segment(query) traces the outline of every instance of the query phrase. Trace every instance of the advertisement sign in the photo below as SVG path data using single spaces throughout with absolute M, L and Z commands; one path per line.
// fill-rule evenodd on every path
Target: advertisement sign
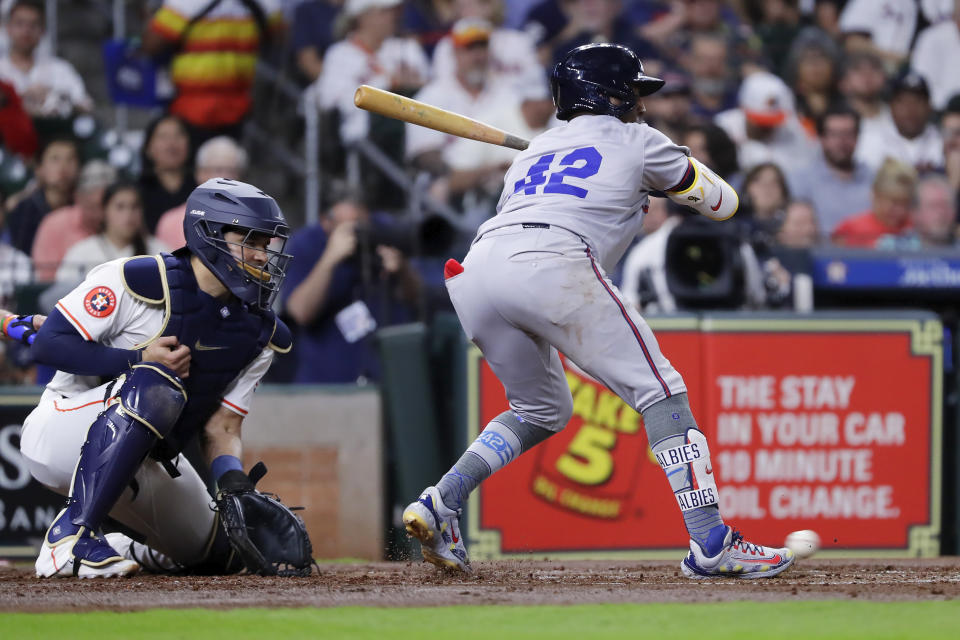
M 39 400 L 39 393 L 26 395 L 0 395 L 0 557 L 21 557 L 34 555 L 41 539 L 55 516 L 63 506 L 64 499 L 33 480 L 19 450 L 20 429 L 22 422 Z
M 790 530 L 813 529 L 820 533 L 825 549 L 854 554 L 935 555 L 938 551 L 940 484 L 942 328 L 930 315 L 918 314 L 910 318 L 889 320 L 783 316 L 765 319 L 711 316 L 651 322 L 665 354 L 684 376 L 695 418 L 708 438 L 724 519 L 744 531 L 750 541 L 779 544 Z M 564 363 L 574 402 L 574 416 L 566 428 L 488 479 L 468 502 L 471 552 L 478 557 L 496 557 L 518 553 L 554 555 L 629 554 L 687 548 L 688 540 L 674 495 L 648 444 L 641 416 L 572 363 Z M 468 360 L 471 397 L 469 436 L 508 407 L 503 389 L 476 349 Z

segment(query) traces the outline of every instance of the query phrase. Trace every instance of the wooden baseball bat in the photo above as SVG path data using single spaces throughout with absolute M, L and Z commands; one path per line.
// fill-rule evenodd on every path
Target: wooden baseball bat
M 355 92 L 354 102 L 357 107 L 389 117 L 461 137 L 520 150 L 528 148 L 528 141 L 491 126 L 465 116 L 390 92 L 366 85 L 360 85 Z

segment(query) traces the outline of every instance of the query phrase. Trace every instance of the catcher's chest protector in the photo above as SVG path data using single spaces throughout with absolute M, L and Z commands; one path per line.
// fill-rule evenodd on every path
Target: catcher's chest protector
M 188 400 L 175 431 L 182 439 L 200 429 L 219 406 L 224 391 L 243 369 L 257 357 L 270 341 L 278 324 L 271 311 L 254 310 L 235 298 L 224 304 L 200 290 L 190 264 L 190 253 L 176 255 L 162 254 L 162 262 L 153 256 L 133 258 L 125 263 L 123 273 L 128 290 L 142 300 L 167 306 L 163 336 L 174 336 L 191 350 L 190 375 L 184 381 Z

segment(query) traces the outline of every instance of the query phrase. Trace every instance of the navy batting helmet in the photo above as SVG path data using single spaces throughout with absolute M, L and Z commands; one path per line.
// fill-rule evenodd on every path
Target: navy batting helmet
M 253 185 L 233 180 L 214 178 L 197 187 L 188 197 L 184 219 L 184 233 L 187 246 L 233 294 L 245 302 L 263 308 L 269 308 L 278 292 L 291 256 L 283 253 L 289 230 L 284 216 L 275 200 Z M 254 234 L 262 234 L 272 238 L 266 252 L 268 261 L 262 266 L 251 263 L 244 258 L 246 251 L 230 245 L 253 246 L 250 242 Z M 228 231 L 235 231 L 245 235 L 242 243 L 229 243 L 224 236 Z
M 647 96 L 659 90 L 664 84 L 663 80 L 645 75 L 642 63 L 637 55 L 630 49 L 621 45 L 606 43 L 583 45 L 572 50 L 555 66 L 551 75 L 551 85 L 554 102 L 558 111 L 557 117 L 561 120 L 568 120 L 578 111 L 620 117 L 634 108 L 639 97 Z M 618 98 L 620 104 L 612 104 L 610 97 Z

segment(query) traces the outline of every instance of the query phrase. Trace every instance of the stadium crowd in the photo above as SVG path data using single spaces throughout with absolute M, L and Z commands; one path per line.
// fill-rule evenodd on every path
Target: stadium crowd
M 243 178 L 257 168 L 244 149 L 243 125 L 252 115 L 257 60 L 277 61 L 324 115 L 324 210 L 317 224 L 293 230 L 288 248 L 294 257 L 278 309 L 296 326 L 295 350 L 274 378 L 302 382 L 350 382 L 378 377 L 372 334 L 377 327 L 418 317 L 445 304 L 439 260 L 464 251 L 471 229 L 494 213 L 505 169 L 516 152 L 380 118 L 353 107 L 353 92 L 360 83 L 388 89 L 458 112 L 528 138 L 556 124 L 548 82 L 549 69 L 573 47 L 601 40 L 629 45 L 643 58 L 647 74 L 666 79 L 665 88 L 645 100 L 647 120 L 726 178 L 742 196 L 735 223 L 706 228 L 663 198 L 652 198 L 643 236 L 627 254 L 616 277 L 628 298 L 648 313 L 684 308 L 683 300 L 666 286 L 669 238 L 684 234 L 728 234 L 744 267 L 744 290 L 735 307 L 789 306 L 791 276 L 804 268 L 797 254 L 825 244 L 896 252 L 956 247 L 960 193 L 960 76 L 950 62 L 960 57 L 960 0 L 156 0 L 143 2 L 144 25 L 138 51 L 168 69 L 174 92 L 144 131 L 139 161 L 122 165 L 103 149 L 92 149 L 76 134 L 81 117 L 98 111 L 72 62 L 51 55 L 42 0 L 4 0 L 0 44 L 0 228 L 0 303 L 24 312 L 44 311 L 100 261 L 180 247 L 185 198 L 198 183 L 215 176 Z M 342 156 L 360 139 L 374 142 L 430 198 L 459 212 L 460 226 L 425 225 L 412 244 L 395 228 L 408 199 L 366 162 L 358 185 Z M 5 381 L 28 380 L 23 354 L 12 354 L 0 375 Z

